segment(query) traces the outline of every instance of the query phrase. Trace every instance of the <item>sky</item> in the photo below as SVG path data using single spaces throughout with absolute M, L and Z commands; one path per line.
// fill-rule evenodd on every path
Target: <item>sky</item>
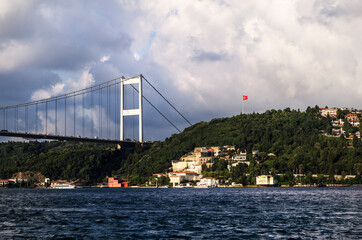
M 244 103 L 244 113 L 263 112 L 269 109 L 283 109 L 287 107 L 304 110 L 309 106 L 351 107 L 362 109 L 362 1 L 356 0 L 343 1 L 339 0 L 248 0 L 212 1 L 192 0 L 178 1 L 174 0 L 142 1 L 107 0 L 103 1 L 90 0 L 70 1 L 0 0 L 0 105 L 4 106 L 36 100 L 80 89 L 122 76 L 130 77 L 142 74 L 181 112 L 193 123 L 240 114 L 243 94 L 249 97 Z M 145 122 L 149 140 L 162 139 L 177 132 L 155 112 L 149 112 Z M 155 104 L 183 129 L 189 125 L 171 111 L 162 101 L 155 98 Z

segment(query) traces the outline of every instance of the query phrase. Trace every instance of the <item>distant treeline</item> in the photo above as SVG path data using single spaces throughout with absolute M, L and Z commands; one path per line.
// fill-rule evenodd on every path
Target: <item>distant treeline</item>
M 283 110 L 269 110 L 264 113 L 243 114 L 228 118 L 213 119 L 209 122 L 200 122 L 186 129 L 181 134 L 175 134 L 161 142 L 155 142 L 151 147 L 143 148 L 138 144 L 133 153 L 127 153 L 121 150 L 117 150 L 115 146 L 91 144 L 55 142 L 5 143 L 0 143 L 0 178 L 6 178 L 19 171 L 39 171 L 44 175 L 53 179 L 79 179 L 95 181 L 103 181 L 106 176 L 116 175 L 121 177 L 128 178 L 135 184 L 145 183 L 153 173 L 167 172 L 171 166 L 171 161 L 179 158 L 199 146 L 212 146 L 235 145 L 236 149 L 247 150 L 250 159 L 252 150 L 259 150 L 260 157 L 264 159 L 263 164 L 252 164 L 248 167 L 239 165 L 231 174 L 227 170 L 227 163 L 222 160 L 217 160 L 214 168 L 203 171 L 207 175 L 239 181 L 252 183 L 252 177 L 260 174 L 273 173 L 284 173 L 288 176 L 297 171 L 309 176 L 313 174 L 342 175 L 360 175 L 362 171 L 362 143 L 356 136 L 353 140 L 346 139 L 343 135 L 337 138 L 323 136 L 320 132 L 325 131 L 331 127 L 330 118 L 321 117 L 319 113 L 319 106 L 307 108 L 304 112 L 287 108 Z M 268 157 L 268 153 L 273 153 L 276 157 Z M 355 180 L 360 181 L 360 176 Z
M 28 171 L 40 172 L 45 176 L 51 178 L 52 180 L 61 179 L 73 180 L 77 179 L 88 180 L 92 182 L 102 182 L 106 176 L 111 176 L 114 171 L 119 169 L 122 162 L 127 155 L 124 151 L 117 150 L 115 146 L 86 143 L 60 142 L 55 141 L 49 142 L 37 142 L 33 141 L 28 143 L 14 142 L 0 143 L 0 178 L 10 178 L 14 173 Z

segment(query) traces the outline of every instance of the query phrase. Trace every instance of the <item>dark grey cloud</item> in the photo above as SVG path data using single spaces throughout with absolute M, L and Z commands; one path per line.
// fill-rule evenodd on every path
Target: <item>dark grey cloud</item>
M 126 24 L 118 15 L 122 13 L 117 2 L 111 0 L 105 4 L 99 4 L 94 1 L 82 1 L 71 3 L 61 2 L 35 1 L 31 2 L 13 1 L 14 5 L 8 4 L 8 9 L 0 18 L 0 55 L 2 52 L 2 70 L 0 66 L 0 85 L 5 94 L 0 94 L 0 100 L 5 106 L 13 97 L 9 96 L 11 92 L 18 91 L 21 85 L 21 90 L 15 99 L 26 101 L 31 97 L 31 92 L 41 88 L 45 88 L 65 80 L 58 75 L 56 71 L 79 71 L 100 59 L 103 55 L 116 54 L 121 55 L 128 51 L 132 40 L 125 29 Z M 101 12 L 106 12 L 105 16 L 101 16 Z
M 3 73 L 0 72 L 0 92 L 1 90 L 0 98 L 1 106 L 6 106 L 30 101 L 30 98 L 33 92 L 49 84 L 54 84 L 57 82 L 62 81 L 57 74 L 50 71 L 43 70 L 39 69 L 28 68 L 24 68 L 16 71 L 5 72 Z
M 357 0 L 353 0 L 351 1 L 318 1 L 315 3 L 315 7 L 319 12 L 321 15 L 330 18 L 342 18 L 344 17 L 350 19 L 354 17 L 360 17 L 360 12 L 361 14 L 362 7 L 359 1 Z
M 191 58 L 193 61 L 200 62 L 211 61 L 209 62 L 222 61 L 226 61 L 230 58 L 229 57 L 226 53 L 219 53 L 210 51 L 198 50 L 197 50 Z

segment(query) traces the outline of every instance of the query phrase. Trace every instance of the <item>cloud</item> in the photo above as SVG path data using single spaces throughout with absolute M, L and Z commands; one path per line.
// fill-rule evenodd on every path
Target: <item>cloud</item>
M 241 95 L 248 95 L 250 99 L 243 104 L 246 112 L 260 112 L 273 108 L 277 109 L 288 107 L 304 109 L 313 105 L 362 108 L 362 47 L 361 16 L 362 4 L 359 0 L 344 1 L 330 0 L 314 1 L 215 1 L 109 1 L 105 3 L 96 1 L 63 2 L 15 1 L 10 4 L 5 1 L 0 1 L 0 101 L 4 105 L 22 102 L 76 90 L 121 76 L 131 77 L 142 73 L 182 112 L 194 122 L 239 114 L 241 107 Z M 184 124 L 145 84 L 145 93 L 177 123 Z M 160 118 L 150 111 L 148 126 L 156 126 Z M 152 135 L 157 136 L 156 130 Z
M 190 57 L 193 58 L 191 59 L 197 62 L 209 61 L 213 62 L 214 61 L 220 61 L 227 60 L 228 58 L 228 56 L 226 54 L 222 53 L 210 52 L 201 50 L 197 50 L 196 52 L 195 50 L 194 56 Z
M 99 60 L 102 62 L 104 62 L 109 61 L 110 57 L 109 54 L 108 56 L 104 56 Z
M 146 54 L 149 50 L 156 36 L 156 33 L 155 32 L 151 32 L 149 36 L 149 38 L 147 44 L 141 49 L 134 53 L 134 57 L 136 61 L 138 61 L 142 59 L 144 54 Z
M 214 2 L 198 2 L 192 5 L 179 4 L 177 14 L 167 21 L 150 23 L 158 33 L 158 40 L 154 44 L 152 50 L 158 54 L 154 58 L 160 65 L 168 67 L 174 85 L 190 98 L 190 105 L 224 115 L 232 112 L 237 113 L 241 93 L 249 94 L 250 98 L 248 111 L 262 111 L 268 108 L 281 108 L 288 104 L 295 108 L 305 108 L 309 105 L 322 104 L 331 104 L 339 106 L 350 105 L 358 107 L 360 98 L 352 89 L 355 101 L 335 98 L 343 92 L 351 91 L 351 86 L 361 88 L 355 73 L 361 63 L 361 58 L 355 53 L 361 51 L 357 42 L 360 37 L 358 25 L 362 19 L 346 13 L 354 10 L 343 5 L 343 14 L 326 15 L 324 10 L 318 7 L 318 2 L 310 4 L 299 1 L 294 2 L 264 1 L 242 3 L 234 2 L 227 6 Z M 173 7 L 154 4 L 157 14 L 168 11 Z M 335 11 L 341 12 L 338 2 L 324 2 L 324 5 L 336 5 Z M 152 21 L 156 16 L 151 14 L 144 22 Z M 342 29 L 343 23 L 349 27 Z M 195 64 L 194 60 L 199 60 L 199 64 Z M 191 104 L 196 101 L 199 105 Z
M 84 89 L 93 85 L 94 85 L 95 81 L 93 76 L 90 72 L 90 68 L 86 67 L 81 73 L 80 77 L 77 79 L 70 78 L 65 81 L 65 83 L 57 83 L 53 85 L 52 85 L 45 89 L 41 89 L 37 90 L 32 94 L 31 99 L 33 101 L 39 100 L 56 96 L 67 93 L 74 92 L 74 91 Z

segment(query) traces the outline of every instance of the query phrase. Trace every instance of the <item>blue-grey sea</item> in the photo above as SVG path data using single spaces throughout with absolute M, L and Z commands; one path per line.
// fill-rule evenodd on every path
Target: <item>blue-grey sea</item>
M 362 187 L 356 187 L 336 188 L 329 187 L 325 188 L 221 188 L 199 189 L 77 189 L 62 190 L 56 189 L 0 189 L 0 239 L 362 239 Z

